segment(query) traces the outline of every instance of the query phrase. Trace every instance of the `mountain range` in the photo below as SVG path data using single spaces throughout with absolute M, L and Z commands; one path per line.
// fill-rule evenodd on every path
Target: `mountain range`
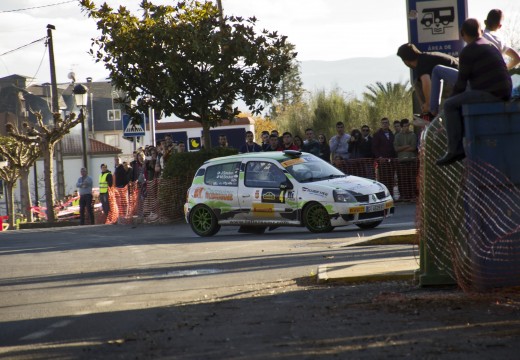
M 348 94 L 361 98 L 362 93 L 366 91 L 367 86 L 380 82 L 384 84 L 388 82 L 396 83 L 398 82 L 403 83 L 410 80 L 410 72 L 397 55 L 378 58 L 355 58 L 333 61 L 301 61 L 301 76 L 305 89 L 312 92 L 319 90 L 330 90 L 337 88 Z

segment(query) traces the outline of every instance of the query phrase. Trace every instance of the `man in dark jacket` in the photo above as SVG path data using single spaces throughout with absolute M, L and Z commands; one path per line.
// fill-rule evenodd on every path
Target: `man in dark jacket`
M 431 98 L 432 84 L 431 80 L 433 69 L 438 65 L 444 66 L 450 68 L 457 69 L 459 65 L 458 59 L 452 56 L 438 52 L 422 52 L 415 47 L 415 45 L 408 43 L 399 47 L 397 54 L 402 60 L 406 66 L 414 70 L 414 89 L 420 104 L 426 120 L 430 121 L 434 118 L 429 112 L 431 108 Z
M 385 117 L 381 119 L 381 128 L 373 135 L 372 142 L 372 151 L 376 159 L 377 168 L 379 181 L 386 185 L 392 196 L 393 195 L 395 168 L 395 159 L 397 156 L 394 147 L 394 135 L 390 129 L 390 122 L 388 118 Z
M 128 184 L 129 180 L 128 175 L 122 163 L 121 164 L 121 160 L 117 155 L 114 160 L 115 160 L 115 186 L 118 188 L 123 188 Z

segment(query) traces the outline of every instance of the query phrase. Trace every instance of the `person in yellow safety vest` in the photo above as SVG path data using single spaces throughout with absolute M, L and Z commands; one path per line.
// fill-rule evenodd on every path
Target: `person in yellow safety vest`
M 111 172 L 107 168 L 107 164 L 101 164 L 101 173 L 99 177 L 99 198 L 102 205 L 102 208 L 105 215 L 108 215 L 110 208 L 108 193 L 108 187 L 112 187 L 113 183 L 113 178 Z
M 78 195 L 75 197 L 73 197 L 71 204 L 73 207 L 77 207 L 77 210 L 74 211 L 75 216 L 80 214 L 79 208 L 80 204 L 80 196 Z

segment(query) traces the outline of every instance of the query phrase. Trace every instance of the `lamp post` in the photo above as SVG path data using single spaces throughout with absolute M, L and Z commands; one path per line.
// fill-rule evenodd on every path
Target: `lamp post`
M 86 109 L 88 102 L 88 88 L 81 84 L 77 84 L 73 89 L 76 106 L 78 106 L 80 110 L 79 116 L 81 117 L 81 132 L 82 142 L 83 162 L 83 166 L 88 172 L 87 159 L 87 142 L 85 128 L 85 117 Z

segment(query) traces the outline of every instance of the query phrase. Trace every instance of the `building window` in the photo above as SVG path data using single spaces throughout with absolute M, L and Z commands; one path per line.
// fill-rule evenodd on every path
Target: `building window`
M 119 147 L 119 135 L 104 135 L 104 142 L 109 145 L 116 147 Z
M 111 110 L 107 110 L 107 115 L 108 121 L 120 121 L 121 119 L 121 110 L 119 109 L 109 109 Z

